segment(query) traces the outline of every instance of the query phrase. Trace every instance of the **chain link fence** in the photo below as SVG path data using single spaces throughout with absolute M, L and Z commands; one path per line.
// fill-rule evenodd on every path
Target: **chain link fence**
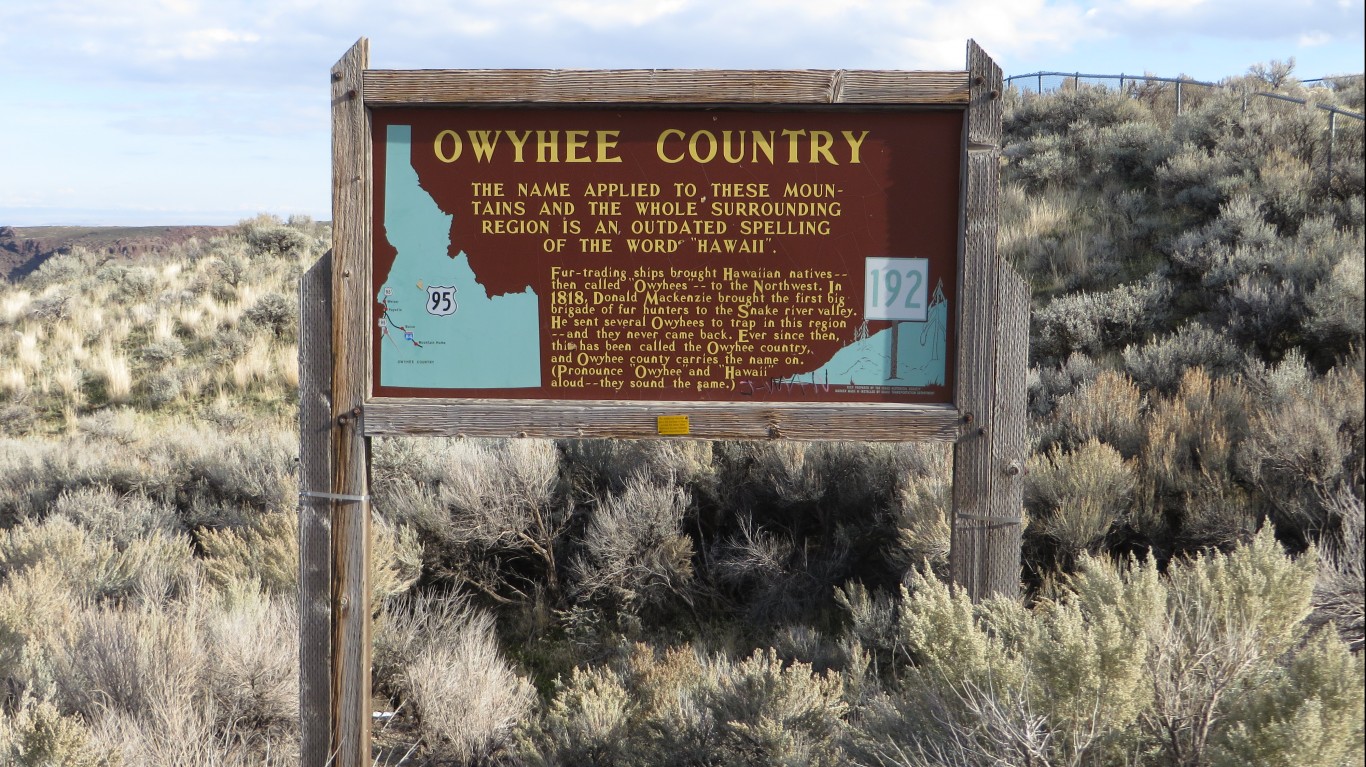
M 1168 93 L 1174 97 L 1176 114 L 1180 115 L 1194 96 L 1197 100 L 1211 89 L 1225 87 L 1220 83 L 1183 78 L 1170 78 L 1151 75 L 1095 74 L 1044 71 L 1005 77 L 1006 89 L 1015 88 L 1023 97 L 1091 87 L 1111 88 L 1136 98 L 1151 98 L 1158 92 Z M 1271 91 L 1255 91 L 1244 94 L 1244 105 L 1249 97 L 1258 97 L 1296 104 L 1325 112 L 1327 117 L 1328 149 L 1327 155 L 1328 171 L 1331 177 L 1337 129 L 1337 121 L 1340 116 L 1360 122 L 1366 120 L 1366 115 L 1336 106 Z M 1336 83 L 1362 78 L 1366 75 L 1345 75 L 1345 76 L 1294 81 L 1308 87 L 1331 87 Z

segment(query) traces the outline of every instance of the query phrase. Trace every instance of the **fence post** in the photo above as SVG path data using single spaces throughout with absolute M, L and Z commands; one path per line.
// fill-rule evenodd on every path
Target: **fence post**
M 1328 180 L 1331 185 L 1333 175 L 1334 154 L 1335 146 L 1335 125 L 1336 111 L 1329 111 L 1329 137 L 1327 163 Z
M 1042 94 L 1042 73 L 1040 72 L 1037 77 L 1038 81 L 1038 84 L 1037 88 L 1040 95 Z
M 304 767 L 325 767 L 332 759 L 330 737 L 332 632 L 331 529 L 331 505 L 317 495 L 331 489 L 332 471 L 330 443 L 332 428 L 331 400 L 332 318 L 332 253 L 329 249 L 300 279 L 299 368 L 300 485 L 299 522 L 300 584 L 299 604 L 300 672 L 300 764 Z
M 1180 80 L 1177 80 L 1176 85 L 1176 113 L 1178 117 L 1182 114 L 1182 84 Z

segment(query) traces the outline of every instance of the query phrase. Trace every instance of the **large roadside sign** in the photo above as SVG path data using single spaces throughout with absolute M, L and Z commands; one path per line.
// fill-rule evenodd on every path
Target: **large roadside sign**
M 400 397 L 612 400 L 948 403 L 952 401 L 963 111 L 936 109 L 883 111 L 845 107 L 838 110 L 473 108 L 385 108 L 372 113 L 374 184 L 372 344 L 375 395 Z
M 1026 285 L 996 253 L 1002 73 L 980 47 L 969 41 L 966 68 L 952 71 L 371 70 L 363 39 L 332 68 L 333 248 L 300 281 L 300 632 L 301 762 L 309 767 L 371 764 L 370 438 L 388 436 L 941 441 L 954 444 L 952 578 L 973 598 L 1018 592 L 1028 301 Z

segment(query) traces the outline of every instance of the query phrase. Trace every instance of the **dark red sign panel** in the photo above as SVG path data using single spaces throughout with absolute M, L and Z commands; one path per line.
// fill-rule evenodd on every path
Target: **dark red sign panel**
M 376 396 L 528 399 L 944 403 L 952 400 L 962 111 L 801 111 L 406 108 L 374 110 L 374 374 Z

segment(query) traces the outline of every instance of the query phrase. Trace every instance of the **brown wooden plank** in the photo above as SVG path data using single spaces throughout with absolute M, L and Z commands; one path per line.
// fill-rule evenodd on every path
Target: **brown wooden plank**
M 964 139 L 966 154 L 963 196 L 964 236 L 959 285 L 960 302 L 956 404 L 963 413 L 963 432 L 954 450 L 953 527 L 950 556 L 950 568 L 954 585 L 965 588 L 974 601 L 986 595 L 986 535 L 979 521 L 996 515 L 990 504 L 997 472 L 992 464 L 995 429 L 994 399 L 996 334 L 998 193 L 999 187 L 999 148 L 977 140 L 994 134 L 981 124 L 994 118 L 997 124 L 994 135 L 999 136 L 1000 111 L 987 109 L 985 118 L 977 111 L 999 100 L 974 97 L 968 108 Z M 974 42 L 968 42 L 969 78 L 975 94 L 991 82 L 992 71 L 1000 72 Z
M 994 417 L 995 424 L 992 462 L 998 472 L 993 485 L 990 506 L 996 519 L 983 521 L 985 528 L 986 590 L 988 594 L 1010 597 L 1018 596 L 1020 589 L 1020 562 L 1022 541 L 1024 469 L 1027 458 L 1027 388 L 1030 294 L 1026 281 L 1009 264 L 1002 261 L 998 263 L 998 301 Z
M 332 70 L 333 202 L 332 444 L 332 493 L 362 499 L 332 503 L 332 582 L 333 592 L 332 743 L 337 767 L 368 767 L 371 762 L 371 613 L 368 583 L 370 563 L 370 507 L 368 501 L 368 444 L 359 420 L 359 409 L 368 390 L 368 329 L 365 318 L 368 307 L 371 213 L 371 169 L 368 115 L 363 102 L 362 73 L 368 63 L 368 40 L 360 39 Z
M 365 427 L 367 436 L 428 435 L 483 437 L 623 438 L 632 439 L 659 437 L 657 417 L 683 414 L 688 417 L 691 439 L 765 439 L 899 441 L 950 441 L 957 436 L 958 411 L 950 406 L 826 405 L 782 403 L 745 405 L 686 402 L 675 403 L 518 401 L 387 399 L 370 401 L 365 407 Z
M 371 70 L 364 73 L 366 105 L 372 107 L 410 105 L 445 105 L 491 103 L 550 103 L 835 104 L 875 104 L 961 106 L 968 104 L 967 73 L 960 71 L 881 71 L 809 70 L 787 71 L 687 70 Z
M 968 140 L 971 145 L 998 146 L 1001 142 L 1003 107 L 1003 80 L 1002 71 L 974 41 L 968 41 L 968 76 L 970 93 L 967 120 Z
M 329 504 L 325 500 L 301 495 L 299 509 L 300 591 L 299 595 L 301 764 L 305 767 L 325 767 L 330 748 L 331 676 L 331 538 Z M 332 420 L 331 399 L 331 289 L 331 252 L 321 257 L 300 279 L 299 397 L 300 463 L 299 490 L 328 492 L 332 481 L 330 440 Z

